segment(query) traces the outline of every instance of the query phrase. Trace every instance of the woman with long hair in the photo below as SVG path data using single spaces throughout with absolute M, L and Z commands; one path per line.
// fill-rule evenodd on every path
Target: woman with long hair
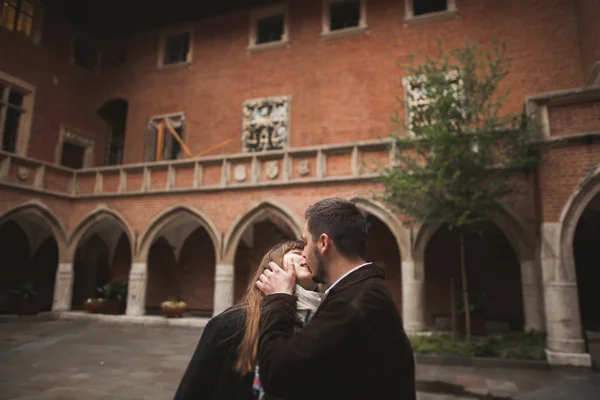
M 210 320 L 204 329 L 197 347 L 177 390 L 174 400 L 209 399 L 265 399 L 265 394 L 260 385 L 257 362 L 257 352 L 261 303 L 264 296 L 254 285 L 264 270 L 269 268 L 269 262 L 273 262 L 286 268 L 294 268 L 297 279 L 296 291 L 299 327 L 304 325 L 314 314 L 321 300 L 321 294 L 315 291 L 317 285 L 312 280 L 312 273 L 302 254 L 304 241 L 285 241 L 274 246 L 266 253 L 249 284 L 243 297 L 239 303 Z

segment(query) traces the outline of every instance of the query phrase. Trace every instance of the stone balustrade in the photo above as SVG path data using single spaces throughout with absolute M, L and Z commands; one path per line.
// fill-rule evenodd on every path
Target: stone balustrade
M 77 198 L 107 197 L 179 192 L 211 191 L 330 182 L 368 180 L 379 176 L 378 168 L 393 161 L 393 150 L 388 139 L 313 146 L 257 153 L 245 153 L 204 157 L 189 159 L 87 168 L 76 170 L 0 151 L 0 185 L 45 193 L 62 197 Z

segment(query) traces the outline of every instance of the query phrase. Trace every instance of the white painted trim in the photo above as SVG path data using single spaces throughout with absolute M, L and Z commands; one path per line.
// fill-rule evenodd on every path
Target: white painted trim
M 170 69 L 179 68 L 187 66 L 191 64 L 193 59 L 194 35 L 194 29 L 191 27 L 180 27 L 178 28 L 174 28 L 164 31 L 159 34 L 158 42 L 157 61 L 157 69 Z M 170 64 L 164 64 L 164 55 L 167 37 L 184 33 L 188 33 L 190 37 L 189 44 L 189 48 L 186 61 Z
M 34 108 L 36 87 L 25 81 L 1 71 L 0 72 L 0 83 L 3 83 L 10 88 L 15 87 L 25 94 L 22 107 L 24 111 L 21 115 L 17 137 L 17 142 L 15 148 L 15 154 L 22 156 L 27 156 L 28 147 L 31 134 L 31 127 Z M 4 119 L 5 109 L 4 107 L 0 116 L 0 130 L 4 125 Z M 0 131 L 0 140 L 2 140 L 2 131 Z
M 322 28 L 321 37 L 325 39 L 343 37 L 366 32 L 367 28 L 367 15 L 366 0 L 360 0 L 359 22 L 358 26 L 335 30 L 331 30 L 330 24 L 331 20 L 330 15 L 331 5 L 343 2 L 348 0 L 322 0 Z
M 54 161 L 59 166 L 62 158 L 63 145 L 65 141 L 79 146 L 84 147 L 84 156 L 82 168 L 91 168 L 94 162 L 94 156 L 95 140 L 93 139 L 93 135 L 86 133 L 84 131 L 61 124 L 59 136 L 55 149 L 55 157 Z
M 248 51 L 256 51 L 286 47 L 289 43 L 290 7 L 288 2 L 283 3 L 266 7 L 254 9 L 250 12 L 250 21 L 249 40 Z M 283 14 L 283 31 L 281 40 L 259 44 L 257 43 L 258 21 L 263 18 L 274 16 L 279 14 Z
M 414 15 L 414 0 L 405 0 L 405 13 L 404 22 L 406 26 L 411 26 L 418 25 L 435 22 L 452 19 L 457 16 L 456 0 L 448 0 L 447 9 L 448 10 L 419 15 Z

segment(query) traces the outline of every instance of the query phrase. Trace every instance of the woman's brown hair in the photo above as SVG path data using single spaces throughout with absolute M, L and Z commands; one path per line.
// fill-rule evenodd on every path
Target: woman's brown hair
M 259 331 L 260 311 L 261 303 L 264 295 L 255 285 L 263 271 L 269 268 L 269 262 L 274 262 L 283 268 L 283 258 L 285 254 L 294 249 L 304 249 L 304 241 L 284 241 L 272 247 L 264 256 L 259 267 L 250 281 L 243 297 L 239 305 L 246 310 L 246 321 L 243 338 L 238 348 L 238 357 L 234 367 L 241 375 L 245 375 L 253 371 L 256 363 Z

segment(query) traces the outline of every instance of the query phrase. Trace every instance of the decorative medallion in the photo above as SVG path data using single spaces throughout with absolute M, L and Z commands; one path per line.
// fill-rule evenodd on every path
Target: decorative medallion
M 305 176 L 310 174 L 310 166 L 309 161 L 310 160 L 306 159 L 301 161 L 298 163 L 298 172 L 301 176 Z
M 26 181 L 30 174 L 30 170 L 27 168 L 23 167 L 19 167 L 18 170 L 18 178 L 22 181 Z
M 244 165 L 237 165 L 234 170 L 234 177 L 237 182 L 242 182 L 246 180 L 246 166 Z
M 284 148 L 287 144 L 289 134 L 290 96 L 281 96 L 250 100 L 245 102 L 243 108 L 243 120 L 242 147 L 244 152 L 256 152 L 268 150 L 279 150 Z
M 272 180 L 276 178 L 278 176 L 279 172 L 279 161 L 277 160 L 272 160 L 267 162 L 266 161 L 265 173 L 267 177 L 268 178 Z

